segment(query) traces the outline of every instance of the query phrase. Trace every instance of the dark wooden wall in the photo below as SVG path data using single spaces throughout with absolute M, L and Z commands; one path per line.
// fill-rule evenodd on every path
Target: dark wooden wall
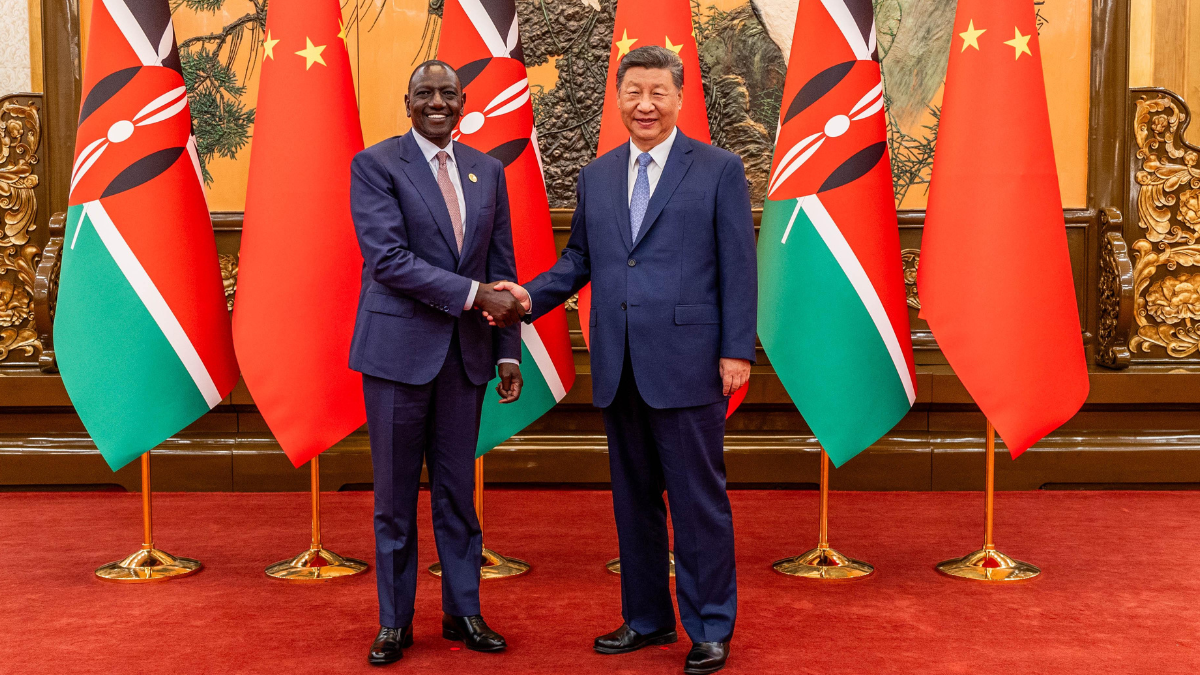
M 997 484 L 1000 489 L 1077 488 L 1084 487 L 1187 488 L 1200 485 L 1200 355 L 1200 329 L 1193 333 L 1190 299 L 1177 290 L 1187 267 L 1200 262 L 1200 190 L 1195 151 L 1181 141 L 1188 108 L 1169 91 L 1127 89 L 1128 0 L 1096 0 L 1093 7 L 1088 207 L 1065 212 L 1080 315 L 1091 366 L 1091 394 L 1080 414 L 1016 462 L 999 459 Z M 8 98 L 0 102 L 38 108 L 41 140 L 30 242 L 0 241 L 0 250 L 27 251 L 38 278 L 28 284 L 32 313 L 13 333 L 37 338 L 0 356 L 0 489 L 139 487 L 135 466 L 111 473 L 89 441 L 53 368 L 50 309 L 56 272 L 50 215 L 64 209 L 79 91 L 78 23 L 72 0 L 44 0 L 46 95 Z M 917 371 L 918 404 L 890 434 L 831 477 L 835 489 L 894 490 L 969 490 L 981 487 L 984 419 L 946 363 L 926 325 L 916 316 L 920 298 L 909 288 Z M 277 447 L 243 385 L 220 406 L 156 451 L 157 490 L 301 490 L 307 487 L 307 472 L 292 468 Z M 487 476 L 490 483 L 600 485 L 608 481 L 605 441 L 599 412 L 590 405 L 590 374 L 575 312 L 568 312 L 579 377 L 566 399 L 545 417 L 487 457 Z M 746 486 L 816 486 L 819 449 L 761 351 L 746 402 L 729 423 L 727 457 L 731 484 Z M 367 438 L 361 430 L 325 454 L 322 465 L 325 489 L 366 488 L 371 480 Z M 214 222 L 228 293 L 234 294 L 241 213 L 215 213 Z M 916 273 L 924 214 L 906 211 L 900 217 L 906 272 Z M 553 213 L 556 238 L 565 243 L 570 212 Z M 1163 222 L 1180 227 L 1176 235 L 1159 236 Z M 1161 167 L 1182 178 L 1168 186 Z M 14 268 L 4 278 L 25 283 Z

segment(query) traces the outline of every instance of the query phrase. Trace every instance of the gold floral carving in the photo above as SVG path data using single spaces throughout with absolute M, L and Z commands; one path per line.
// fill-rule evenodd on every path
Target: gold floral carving
M 234 304 L 234 298 L 237 286 L 238 264 L 238 256 L 235 254 L 219 254 L 219 263 L 222 281 L 224 288 L 224 293 L 227 303 L 227 310 L 232 312 Z
M 1144 236 L 1133 243 L 1133 319 L 1137 326 L 1127 345 L 1132 353 L 1149 353 L 1154 346 L 1160 347 L 1172 358 L 1185 358 L 1200 351 L 1200 269 L 1189 271 L 1181 269 L 1200 266 L 1200 166 L 1200 151 L 1184 142 L 1183 133 L 1189 119 L 1187 108 L 1176 96 L 1163 90 L 1140 93 L 1135 103 L 1134 135 L 1136 143 L 1135 198 L 1139 228 Z M 1101 255 L 1102 282 L 1100 341 L 1104 340 L 1104 295 L 1105 256 Z
M 920 249 L 902 249 L 901 252 L 903 275 L 905 285 L 907 304 L 910 307 L 917 310 L 921 310 L 921 304 L 918 295 L 916 281 L 920 255 Z
M 37 210 L 34 192 L 39 180 L 32 170 L 39 160 L 36 153 L 40 143 L 40 123 L 37 105 L 33 104 L 23 105 L 10 99 L 0 106 L 0 211 L 3 215 L 3 230 L 0 234 L 0 246 L 23 245 L 28 242 L 30 232 L 36 228 L 35 221 Z
M 34 320 L 33 284 L 41 248 L 30 242 L 30 233 L 36 229 L 37 203 L 34 191 L 40 180 L 34 172 L 41 135 L 38 105 L 23 97 L 0 100 L 0 361 L 5 361 L 13 352 L 33 356 L 42 350 Z
M 578 293 L 570 297 L 564 304 L 565 310 L 570 311 L 578 311 Z
M 61 269 L 61 253 L 64 241 L 66 213 L 59 212 L 50 217 L 48 229 L 49 240 L 44 249 L 37 267 L 33 285 L 34 305 L 34 323 L 38 328 L 38 338 L 41 344 L 41 353 L 38 360 L 38 365 L 43 372 L 58 372 L 51 328 L 56 307 L 58 286 Z

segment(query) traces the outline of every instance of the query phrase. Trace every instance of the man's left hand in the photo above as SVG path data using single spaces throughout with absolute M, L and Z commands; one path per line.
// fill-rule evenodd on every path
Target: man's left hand
M 519 399 L 523 383 L 523 379 L 519 367 L 515 364 L 506 362 L 498 364 L 498 372 L 500 381 L 496 389 L 501 398 L 499 402 L 503 404 L 514 402 Z
M 723 394 L 728 397 L 741 388 L 748 380 L 751 369 L 751 362 L 745 359 L 731 358 L 721 358 L 719 362 L 719 370 L 723 383 Z

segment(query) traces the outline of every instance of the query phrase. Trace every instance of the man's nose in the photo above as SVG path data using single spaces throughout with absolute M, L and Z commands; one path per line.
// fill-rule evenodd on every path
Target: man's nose
M 637 106 L 640 111 L 645 112 L 652 112 L 654 108 L 652 100 L 649 96 L 643 96 L 639 101 Z

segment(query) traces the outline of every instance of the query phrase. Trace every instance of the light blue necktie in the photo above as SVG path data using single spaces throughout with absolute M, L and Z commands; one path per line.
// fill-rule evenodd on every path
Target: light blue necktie
M 630 221 L 632 233 L 632 241 L 636 242 L 641 225 L 647 209 L 650 198 L 650 189 L 648 177 L 648 166 L 653 159 L 648 152 L 643 152 L 638 157 L 638 170 L 630 203 Z

